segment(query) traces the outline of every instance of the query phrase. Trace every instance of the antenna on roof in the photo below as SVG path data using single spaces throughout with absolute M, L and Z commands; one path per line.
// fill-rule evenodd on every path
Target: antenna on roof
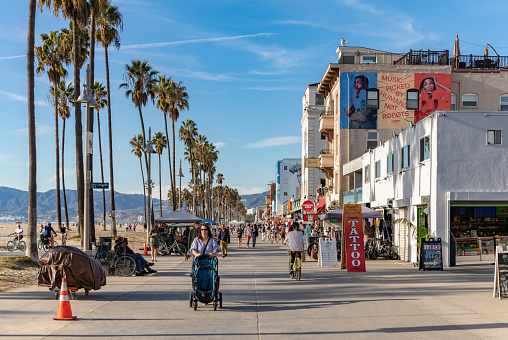
M 349 43 L 347 40 L 346 42 L 344 38 L 341 38 L 341 46 L 346 46 L 344 45 Z

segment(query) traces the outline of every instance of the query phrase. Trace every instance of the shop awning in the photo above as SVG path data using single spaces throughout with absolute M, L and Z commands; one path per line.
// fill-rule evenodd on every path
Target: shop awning
M 374 210 L 362 205 L 361 207 L 362 211 L 362 217 L 363 219 L 372 218 L 377 218 L 382 219 L 384 215 L 380 212 Z M 342 206 L 339 208 L 330 212 L 326 214 L 326 219 L 335 219 L 342 220 L 343 210 Z
M 326 198 L 325 196 L 318 198 L 318 203 L 316 211 L 318 215 L 319 214 L 323 212 L 326 206 Z

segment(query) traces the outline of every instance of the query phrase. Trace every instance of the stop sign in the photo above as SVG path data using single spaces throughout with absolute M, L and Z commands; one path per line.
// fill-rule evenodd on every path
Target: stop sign
M 311 201 L 307 200 L 302 203 L 302 209 L 307 212 L 309 212 L 313 211 L 314 207 L 314 203 Z

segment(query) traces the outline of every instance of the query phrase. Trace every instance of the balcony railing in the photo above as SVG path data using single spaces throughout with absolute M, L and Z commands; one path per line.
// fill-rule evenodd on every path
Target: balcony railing
M 343 203 L 346 204 L 357 203 L 361 203 L 362 201 L 362 187 L 347 191 L 343 193 Z
M 417 51 L 410 50 L 408 53 L 393 63 L 396 65 L 449 65 L 449 50 L 439 51 L 431 51 L 429 50 L 425 51 L 421 50 Z
M 329 149 L 324 149 L 320 151 L 320 154 L 323 155 L 333 154 L 333 150 Z

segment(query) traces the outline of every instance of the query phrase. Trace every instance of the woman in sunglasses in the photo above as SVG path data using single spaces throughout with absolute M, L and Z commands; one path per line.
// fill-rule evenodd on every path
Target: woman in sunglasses
M 200 228 L 198 237 L 196 237 L 192 243 L 190 250 L 195 257 L 205 254 L 216 256 L 219 251 L 219 247 L 217 243 L 212 236 L 210 228 L 206 225 L 202 225 Z

